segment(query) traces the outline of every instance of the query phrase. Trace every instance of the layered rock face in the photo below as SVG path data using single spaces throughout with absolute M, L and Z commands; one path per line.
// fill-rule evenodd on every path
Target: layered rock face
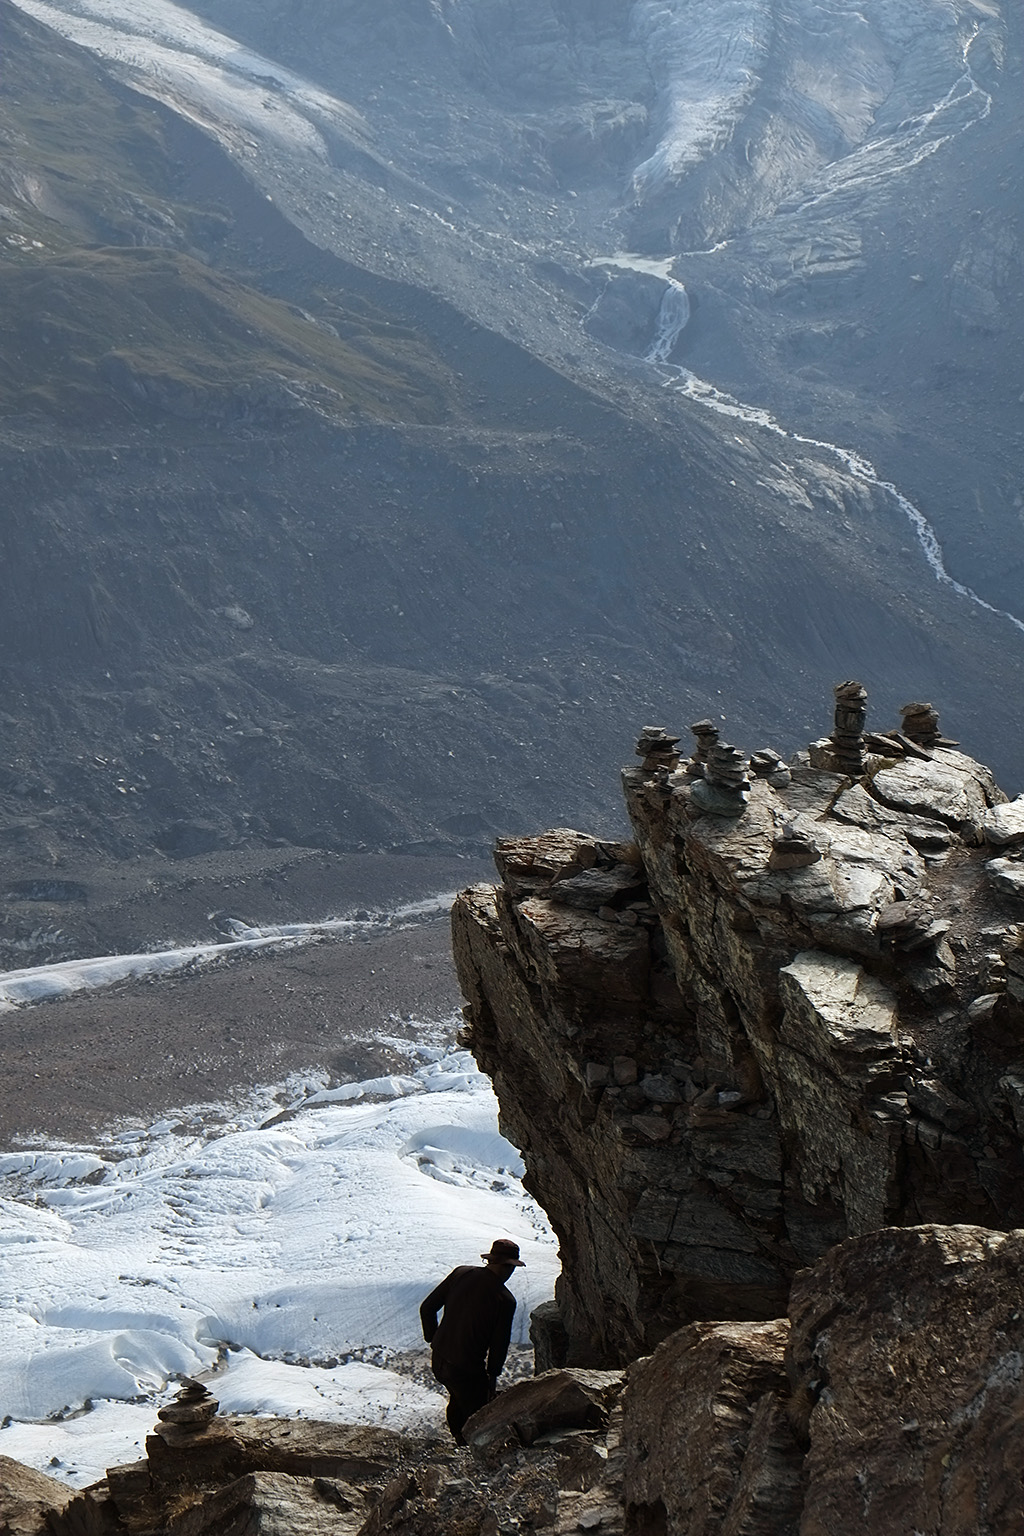
M 863 690 L 841 686 L 834 734 L 787 764 L 767 748 L 749 762 L 700 721 L 694 757 L 681 767 L 674 737 L 652 727 L 640 740 L 641 766 L 623 774 L 636 845 L 612 844 L 564 830 L 498 844 L 499 886 L 464 891 L 454 911 L 455 948 L 473 1052 L 497 1085 L 505 1131 L 523 1150 L 528 1186 L 548 1211 L 563 1246 L 556 1326 L 538 1326 L 542 1362 L 562 1346 L 570 1363 L 612 1365 L 646 1352 L 680 1325 L 699 1319 L 766 1320 L 784 1315 L 794 1275 L 844 1239 L 881 1228 L 939 1222 L 1003 1229 L 1024 1226 L 1021 1134 L 1024 1129 L 1024 864 L 1014 855 L 1024 824 L 986 769 L 941 737 L 934 713 L 906 713 L 899 730 L 865 736 Z

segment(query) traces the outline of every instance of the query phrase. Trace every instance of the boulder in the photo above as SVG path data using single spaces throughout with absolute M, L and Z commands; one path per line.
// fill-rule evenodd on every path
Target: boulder
M 783 1321 L 749 1324 L 695 1324 L 672 1335 L 649 1356 L 628 1369 L 623 1418 L 624 1490 L 628 1527 L 638 1532 L 660 1530 L 668 1536 L 779 1536 L 794 1536 L 799 1509 L 801 1454 L 785 1416 L 787 1389 L 784 1361 L 789 1326 Z
M 563 1430 L 603 1430 L 607 1426 L 609 1411 L 623 1385 L 623 1373 L 564 1368 L 549 1371 L 539 1376 L 518 1382 L 475 1413 L 463 1428 L 466 1441 L 477 1457 L 485 1457 L 496 1448 L 531 1446 L 542 1437 Z
M 1018 899 L 1024 896 L 1024 862 L 1008 857 L 990 859 L 985 866 L 986 874 L 994 889 L 1002 895 Z
M 959 751 L 938 749 L 930 762 L 911 758 L 875 773 L 872 783 L 873 793 L 887 806 L 919 816 L 940 821 L 957 830 L 967 830 L 981 826 L 990 808 L 1004 802 L 1008 797 L 996 786 L 989 770 Z
M 944 1536 L 978 1532 L 1009 1533 L 1021 1530 L 1021 1450 L 1024 1442 L 1024 1324 L 1020 1287 L 1024 1232 L 998 1233 L 973 1226 L 927 1226 L 879 1231 L 847 1241 L 795 1280 L 790 1306 L 791 1332 L 786 1365 L 793 1387 L 793 1427 L 808 1448 L 804 1466 L 807 1488 L 799 1536 L 905 1536 L 913 1530 Z
M 234 1536 L 250 1532 L 265 1536 L 356 1536 L 367 1519 L 367 1502 L 360 1491 L 329 1478 L 300 1478 L 280 1473 L 259 1472 L 248 1475 L 216 1490 L 198 1489 L 190 1500 L 187 1493 L 166 1516 L 162 1536 Z
M 48 1529 L 49 1515 L 61 1513 L 72 1497 L 72 1490 L 57 1481 L 10 1458 L 0 1455 L 0 1536 L 42 1536 Z
M 996 805 L 986 812 L 981 821 L 981 831 L 984 838 L 988 843 L 998 846 L 1024 843 L 1024 795 L 1004 804 Z

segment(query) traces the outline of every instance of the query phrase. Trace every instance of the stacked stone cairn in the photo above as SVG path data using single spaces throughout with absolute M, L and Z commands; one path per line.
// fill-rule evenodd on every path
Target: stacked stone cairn
M 678 767 L 679 755 L 677 748 L 680 738 L 669 734 L 661 726 L 644 726 L 636 746 L 636 755 L 642 759 L 642 767 L 646 772 L 671 771 Z
M 862 777 L 867 767 L 864 734 L 868 693 L 859 681 L 849 680 L 835 686 L 835 699 L 834 730 L 830 739 L 835 770 L 855 779 Z
M 696 739 L 694 751 L 684 767 L 684 772 L 687 778 L 693 780 L 703 779 L 710 752 L 719 743 L 719 729 L 709 718 L 692 724 L 689 728 Z
M 769 859 L 769 868 L 773 870 L 784 870 L 805 867 L 820 861 L 823 856 L 809 829 L 794 818 L 787 818 L 780 823 L 773 839 L 772 849 Z
M 943 737 L 940 730 L 938 713 L 930 703 L 913 702 L 901 707 L 901 735 L 917 746 L 930 750 L 938 746 L 952 746 L 957 745 Z
M 750 761 L 751 770 L 756 778 L 765 779 L 773 788 L 785 788 L 791 781 L 792 776 L 789 768 L 779 754 L 769 747 L 752 754 Z
M 179 1444 L 182 1437 L 201 1434 L 217 1414 L 219 1404 L 203 1384 L 193 1379 L 188 1379 L 175 1398 L 173 1402 L 158 1410 L 157 1417 L 162 1425 L 172 1426 L 172 1435 Z
M 740 749 L 730 744 L 716 742 L 709 750 L 703 778 L 693 781 L 689 792 L 691 801 L 699 810 L 716 815 L 735 816 L 742 814 L 749 796 L 749 761 Z

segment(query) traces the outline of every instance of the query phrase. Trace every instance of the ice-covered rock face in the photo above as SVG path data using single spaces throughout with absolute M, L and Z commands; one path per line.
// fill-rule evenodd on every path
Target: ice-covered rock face
M 559 4 L 552 0 L 471 0 L 331 6 L 242 6 L 238 0 L 203 0 L 195 9 L 238 37 L 302 68 L 336 94 L 359 105 L 391 167 L 414 171 L 438 189 L 473 199 L 547 192 L 558 198 L 581 182 L 601 189 L 575 217 L 619 215 L 651 244 L 657 226 L 664 248 L 685 238 L 719 239 L 750 227 L 788 201 L 861 189 L 933 153 L 987 98 L 977 78 L 1002 59 L 1005 43 L 1001 0 L 872 0 L 827 4 L 814 0 L 644 0 Z M 98 19 L 102 10 L 88 4 L 75 8 Z
M 665 201 L 696 169 L 704 172 L 705 238 L 719 238 L 749 226 L 791 198 L 861 189 L 933 153 L 972 111 L 984 110 L 984 95 L 971 73 L 971 62 L 1001 52 L 1003 31 L 996 6 L 940 5 L 928 0 L 829 5 L 810 0 L 784 6 L 769 0 L 717 0 L 701 5 L 682 0 L 666 5 L 640 0 L 632 10 L 632 33 L 641 41 L 658 94 L 653 117 L 656 141 L 632 173 L 631 188 L 638 207 Z
M 392 20 L 392 56 L 420 62 L 415 94 L 375 90 L 377 113 L 393 129 L 445 112 L 444 133 L 429 133 L 408 150 L 441 168 L 445 160 L 468 169 L 469 143 L 492 145 L 474 169 L 486 180 L 501 164 L 535 180 L 546 171 L 571 186 L 577 177 L 603 179 L 605 210 L 633 210 L 635 228 L 653 238 L 652 219 L 659 220 L 668 243 L 687 232 L 711 241 L 751 226 L 790 199 L 830 195 L 866 187 L 929 155 L 986 102 L 974 75 L 1003 54 L 1001 6 L 965 0 L 871 0 L 830 5 L 811 0 L 637 0 L 631 5 L 555 5 L 552 0 L 462 0 Z M 461 79 L 460 112 L 450 114 L 451 66 Z M 500 118 L 514 129 L 501 145 L 493 137 Z M 353 6 L 346 31 L 367 25 Z

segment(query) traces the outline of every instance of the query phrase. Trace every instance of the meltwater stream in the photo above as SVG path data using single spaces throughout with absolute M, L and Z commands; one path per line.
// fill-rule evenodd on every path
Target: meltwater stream
M 910 523 L 927 561 L 937 581 L 986 611 L 1006 620 L 1024 633 L 1024 622 L 1012 613 L 992 605 L 971 588 L 955 579 L 947 570 L 941 545 L 934 529 L 925 516 L 892 482 L 882 479 L 875 467 L 862 455 L 833 443 L 789 430 L 779 423 L 767 410 L 741 402 L 682 367 L 663 364 L 671 369 L 671 377 L 665 381 L 666 386 L 710 410 L 772 433 L 791 442 L 822 450 L 838 461 L 854 479 L 868 486 L 882 490 L 891 497 Z M 651 349 L 649 360 L 658 361 Z

